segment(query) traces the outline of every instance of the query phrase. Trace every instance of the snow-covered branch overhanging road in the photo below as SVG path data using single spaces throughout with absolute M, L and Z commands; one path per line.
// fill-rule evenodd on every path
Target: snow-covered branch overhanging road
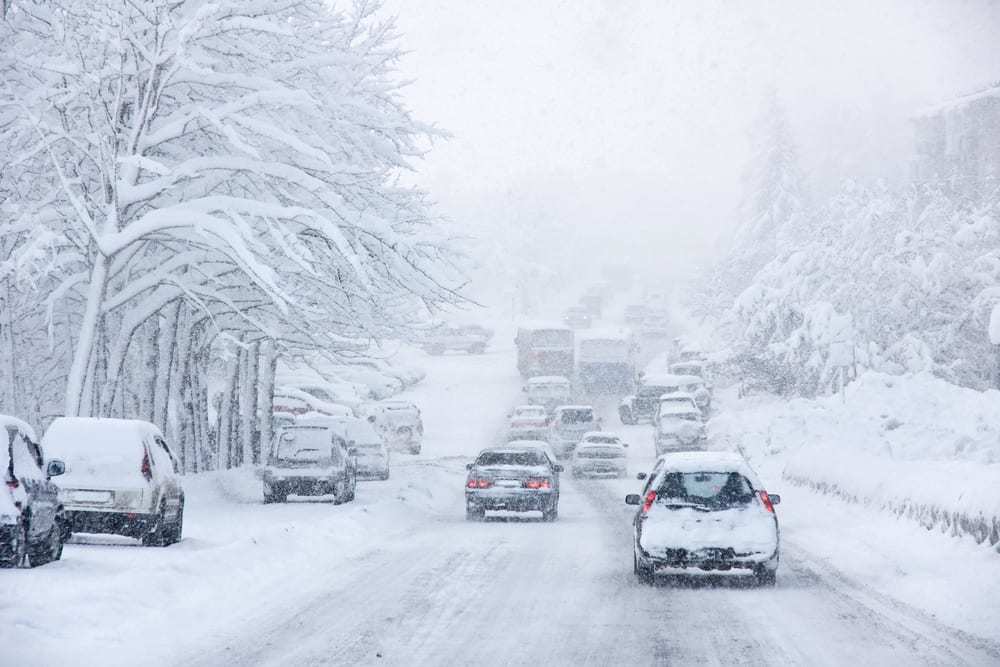
M 79 655 L 99 655 L 103 664 L 451 664 L 472 655 L 481 664 L 996 664 L 1000 659 L 997 557 L 987 549 L 789 485 L 774 475 L 764 481 L 785 498 L 779 509 L 784 545 L 777 589 L 747 587 L 725 579 L 689 586 L 660 582 L 652 588 L 637 584 L 631 572 L 631 511 L 621 501 L 637 482 L 564 480 L 559 522 L 500 518 L 480 524 L 464 520 L 464 464 L 499 433 L 506 409 L 519 400 L 520 381 L 511 363 L 510 349 L 479 356 L 446 356 L 430 360 L 427 380 L 409 392 L 424 408 L 427 436 L 422 457 L 397 457 L 390 481 L 361 484 L 356 503 L 297 502 L 262 507 L 258 480 L 239 470 L 187 479 L 188 515 L 184 542 L 164 550 L 143 549 L 123 540 L 88 538 L 67 545 L 64 560 L 46 568 L 44 578 L 29 570 L 5 572 L 6 593 L 21 602 L 0 609 L 0 624 L 13 664 L 58 664 Z M 630 443 L 629 473 L 647 469 L 652 461 L 651 434 L 646 426 L 617 427 L 612 404 L 606 400 L 600 405 L 607 427 L 622 433 Z

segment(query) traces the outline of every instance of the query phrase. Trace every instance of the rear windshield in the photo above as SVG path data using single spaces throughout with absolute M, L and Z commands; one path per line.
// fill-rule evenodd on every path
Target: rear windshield
M 618 458 L 622 458 L 626 455 L 620 447 L 585 447 L 578 450 L 577 456 L 580 458 L 605 459 Z
M 677 420 L 690 421 L 701 421 L 701 417 L 700 414 L 693 412 L 686 412 L 678 413 L 664 412 L 661 416 L 661 422 L 668 422 Z
M 278 435 L 278 441 L 276 451 L 277 458 L 288 461 L 306 461 L 310 462 L 327 461 L 340 462 L 340 449 L 334 445 L 334 434 L 332 430 L 324 427 L 295 427 L 283 429 Z
M 675 472 L 665 474 L 657 492 L 658 502 L 668 504 L 692 505 L 720 509 L 735 507 L 749 504 L 753 499 L 753 490 L 748 480 L 737 472 L 705 472 L 683 473 Z
M 542 453 L 536 452 L 524 451 L 522 452 L 486 452 L 480 455 L 476 462 L 476 466 L 498 466 L 502 465 L 519 466 L 544 466 L 547 462 L 545 457 Z
M 644 386 L 639 388 L 638 393 L 640 396 L 657 398 L 666 393 L 666 387 L 661 385 L 655 386 Z
M 587 443 L 604 444 L 617 444 L 620 442 L 616 436 L 607 436 L 591 435 L 586 438 Z
M 594 418 L 593 410 L 588 408 L 589 409 L 570 409 L 561 411 L 560 422 L 563 424 L 579 424 L 592 422 Z

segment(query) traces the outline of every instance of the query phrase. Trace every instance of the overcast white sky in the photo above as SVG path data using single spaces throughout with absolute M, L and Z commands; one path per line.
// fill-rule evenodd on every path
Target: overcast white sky
M 408 54 L 401 67 L 415 81 L 406 94 L 416 115 L 453 133 L 454 138 L 437 146 L 424 165 L 421 180 L 440 202 L 443 212 L 475 231 L 505 219 L 568 225 L 583 249 L 599 246 L 604 253 L 646 258 L 661 253 L 664 264 L 685 266 L 708 249 L 716 235 L 730 226 L 739 197 L 746 138 L 761 90 L 773 84 L 788 108 L 806 175 L 820 196 L 846 175 L 899 177 L 905 173 L 911 134 L 907 118 L 916 108 L 1000 78 L 1000 2 L 945 0 L 803 0 L 739 2 L 684 2 L 629 0 L 390 0 L 387 10 L 396 14 Z

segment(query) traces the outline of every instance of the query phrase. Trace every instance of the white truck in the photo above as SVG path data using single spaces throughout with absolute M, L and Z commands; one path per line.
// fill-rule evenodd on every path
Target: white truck
M 637 347 L 630 331 L 623 329 L 593 330 L 578 336 L 577 375 L 580 383 L 588 393 L 621 393 L 630 391 L 633 385 L 636 371 L 635 364 Z

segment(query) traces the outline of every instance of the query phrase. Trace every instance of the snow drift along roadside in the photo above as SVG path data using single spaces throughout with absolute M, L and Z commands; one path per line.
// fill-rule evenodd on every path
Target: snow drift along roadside
M 893 376 L 872 372 L 863 375 L 841 395 L 786 401 L 761 396 L 729 403 L 734 408 L 712 421 L 713 434 L 751 452 L 761 449 L 786 461 L 782 475 L 789 481 L 857 503 L 873 506 L 920 522 L 924 526 L 957 535 L 969 534 L 978 542 L 1000 547 L 1000 391 L 981 392 L 956 386 L 927 374 Z

